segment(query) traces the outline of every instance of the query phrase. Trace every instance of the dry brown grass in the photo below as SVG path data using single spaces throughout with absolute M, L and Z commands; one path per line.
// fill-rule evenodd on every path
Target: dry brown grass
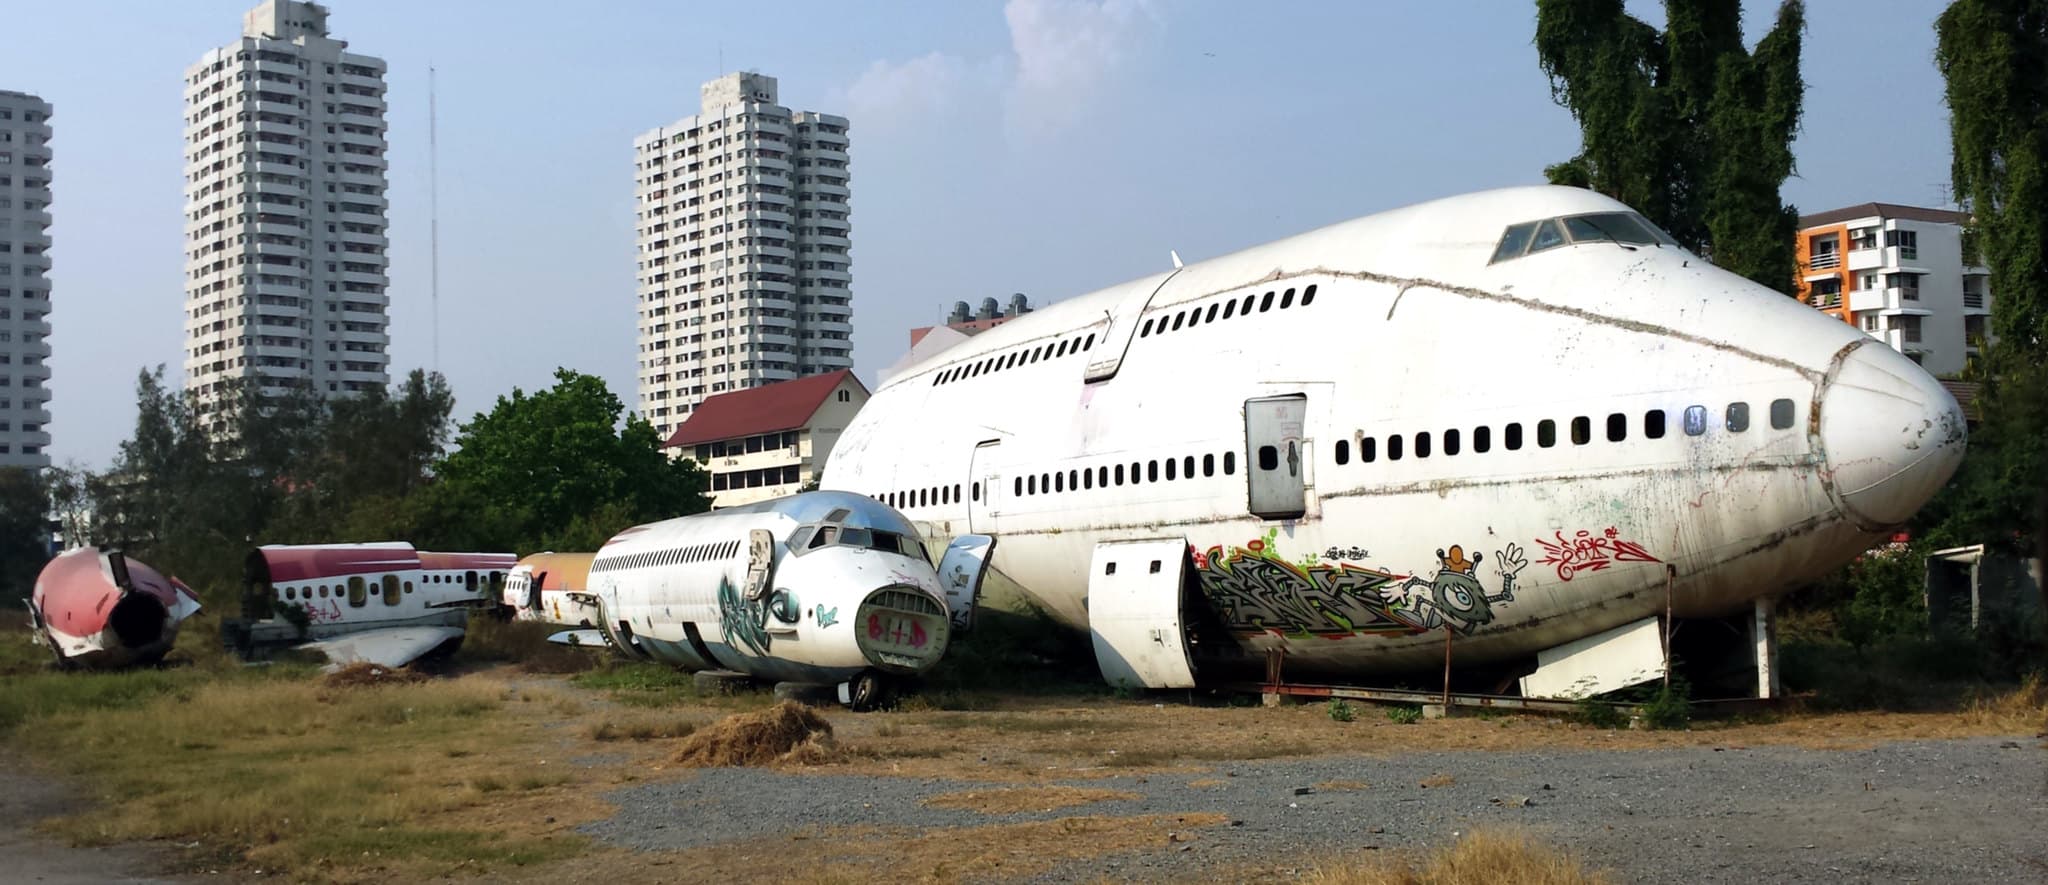
M 1223 778 L 1201 778 L 1189 782 L 1187 786 L 1192 789 L 1204 789 L 1223 786 L 1226 782 Z
M 1123 851 L 1166 847 L 1200 839 L 1201 830 L 1228 820 L 1219 813 L 1122 817 L 1084 816 L 1038 822 L 916 830 L 909 829 L 845 828 L 711 846 L 677 853 L 670 868 L 679 872 L 716 870 L 719 883 L 787 883 L 795 869 L 805 881 L 840 882 L 942 883 L 1020 879 L 1043 873 L 1063 863 Z M 617 858 L 627 878 L 646 878 L 645 859 Z
M 673 758 L 674 763 L 686 767 L 771 766 L 816 766 L 841 761 L 848 755 L 834 742 L 832 725 L 810 707 L 791 701 L 783 701 L 762 711 L 732 714 L 688 736 Z
M 1590 871 L 1568 852 L 1540 843 L 1521 831 L 1480 831 L 1468 834 L 1418 860 L 1398 855 L 1391 857 L 1370 856 L 1346 867 L 1316 869 L 1302 880 L 1313 885 L 1502 885 L 1605 885 L 1613 880 L 1605 871 Z
M 1419 786 L 1423 788 L 1443 787 L 1455 784 L 1455 779 L 1452 775 L 1445 773 L 1436 773 L 1420 780 Z
M 1973 699 L 1963 710 L 1961 717 L 1967 725 L 2005 732 L 2037 734 L 2048 732 L 2048 682 L 2037 674 L 2028 677 L 2017 687 L 2003 693 Z
M 1312 786 L 1319 792 L 1334 792 L 1357 791 L 1369 789 L 1370 785 L 1364 781 L 1346 780 L 1333 780 L 1318 783 Z
M 1142 799 L 1141 794 L 1126 791 L 1068 786 L 1048 786 L 1044 787 L 1018 787 L 989 790 L 975 790 L 941 794 L 923 800 L 923 804 L 931 807 L 991 814 L 1010 814 L 1047 811 L 1108 801 Z
M 584 734 L 591 739 L 602 742 L 626 740 L 638 742 L 686 737 L 694 733 L 703 724 L 696 717 L 656 711 L 621 710 L 608 712 L 585 724 Z

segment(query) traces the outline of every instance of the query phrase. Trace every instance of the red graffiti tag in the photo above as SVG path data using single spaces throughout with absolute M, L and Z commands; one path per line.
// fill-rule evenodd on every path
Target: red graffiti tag
M 1661 560 L 1647 552 L 1640 544 L 1619 539 L 1617 528 L 1609 526 L 1601 536 L 1595 536 L 1588 530 L 1580 530 L 1571 538 L 1566 538 L 1561 531 L 1555 533 L 1556 542 L 1536 539 L 1546 555 L 1537 562 L 1555 566 L 1556 573 L 1561 580 L 1569 581 L 1579 572 L 1603 570 L 1614 564 L 1631 562 L 1656 563 Z

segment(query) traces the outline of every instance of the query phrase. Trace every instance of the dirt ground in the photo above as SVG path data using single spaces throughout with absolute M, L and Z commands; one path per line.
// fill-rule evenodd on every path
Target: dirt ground
M 767 694 L 647 701 L 506 668 L 481 674 L 540 702 L 508 705 L 525 739 L 502 769 L 508 781 L 544 769 L 547 779 L 482 793 L 439 823 L 498 833 L 510 840 L 588 838 L 577 856 L 525 866 L 447 866 L 432 877 L 574 881 L 631 880 L 716 870 L 728 881 L 787 880 L 793 868 L 815 881 L 1081 881 L 1199 875 L 1286 880 L 1351 852 L 1422 848 L 1478 822 L 1536 826 L 1540 833 L 1626 861 L 1630 839 L 1669 840 L 1689 827 L 1685 814 L 1638 815 L 1630 804 L 1690 790 L 1685 772 L 1714 767 L 1716 798 L 1742 838 L 1756 839 L 1784 817 L 1776 784 L 1803 771 L 1835 772 L 1810 786 L 1801 814 L 1827 814 L 1828 804 L 1886 784 L 1867 770 L 1909 764 L 1930 779 L 1947 770 L 1922 758 L 2004 766 L 1976 798 L 1928 782 L 1901 793 L 1925 812 L 1914 818 L 1914 841 L 1968 841 L 1968 818 L 2012 805 L 2038 808 L 2048 793 L 2038 712 L 1787 714 L 1766 719 L 1701 723 L 1686 731 L 1602 730 L 1551 717 L 1503 714 L 1401 724 L 1371 705 L 1357 705 L 1355 721 L 1338 722 L 1322 704 L 1265 708 L 1183 696 L 1122 699 L 1101 696 L 977 699 L 970 710 L 907 709 L 871 714 L 824 708 L 842 752 L 835 761 L 770 769 L 691 769 L 672 762 L 683 736 L 735 711 L 767 707 Z M 174 841 L 86 850 L 66 848 L 34 828 L 41 818 L 81 813 L 76 791 L 17 760 L 0 762 L 0 855 L 10 859 L 9 877 L 53 882 L 144 881 L 159 870 L 193 870 Z M 1879 844 L 1899 835 L 1845 825 L 1829 831 L 1827 849 L 1851 878 L 1926 870 L 1894 866 Z M 2033 860 L 1988 851 L 1981 864 L 1934 870 L 2023 882 Z M 1562 804 L 1541 795 L 1539 779 L 1603 784 L 1609 771 L 1634 772 L 1612 795 L 1580 792 Z M 374 866 L 297 871 L 309 878 L 358 881 L 389 878 Z M 1252 846 L 1292 846 L 1298 857 L 1267 857 Z M 253 868 L 232 868 L 208 881 L 256 877 Z M 1766 760 L 1755 769 L 1716 764 L 1736 758 Z M 1322 808 L 1322 817 L 1288 817 L 1299 808 Z M 1513 813 L 1518 797 L 1541 813 Z M 1659 875 L 1622 875 L 1621 881 L 1662 880 Z

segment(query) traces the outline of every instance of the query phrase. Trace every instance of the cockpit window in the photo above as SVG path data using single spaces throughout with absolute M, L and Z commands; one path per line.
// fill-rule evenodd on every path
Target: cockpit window
M 1586 214 L 1519 223 L 1507 227 L 1489 263 L 1497 263 L 1567 245 L 1607 242 L 1628 246 L 1678 246 L 1675 240 L 1639 215 L 1630 211 Z
M 846 527 L 841 531 L 840 543 L 850 546 L 865 548 L 872 548 L 873 540 L 870 530 L 864 528 Z
M 1503 236 L 1491 261 L 1494 263 L 1519 257 L 1524 253 L 1537 226 L 1537 222 L 1526 222 L 1509 226 Z
M 873 542 L 872 549 L 884 552 L 895 553 L 902 553 L 901 536 L 891 532 L 875 531 L 873 535 Z
M 1632 215 L 1625 213 L 1600 213 L 1564 218 L 1564 223 L 1574 242 L 1609 240 L 1626 244 L 1659 246 L 1659 241 L 1646 230 Z

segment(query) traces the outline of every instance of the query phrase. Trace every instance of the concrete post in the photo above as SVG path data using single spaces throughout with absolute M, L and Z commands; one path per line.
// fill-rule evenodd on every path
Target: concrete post
M 1775 629 L 1775 600 L 1768 597 L 1759 597 L 1754 604 L 1752 634 L 1758 681 L 1758 697 L 1767 699 L 1782 696 L 1782 689 L 1777 661 L 1777 639 Z

